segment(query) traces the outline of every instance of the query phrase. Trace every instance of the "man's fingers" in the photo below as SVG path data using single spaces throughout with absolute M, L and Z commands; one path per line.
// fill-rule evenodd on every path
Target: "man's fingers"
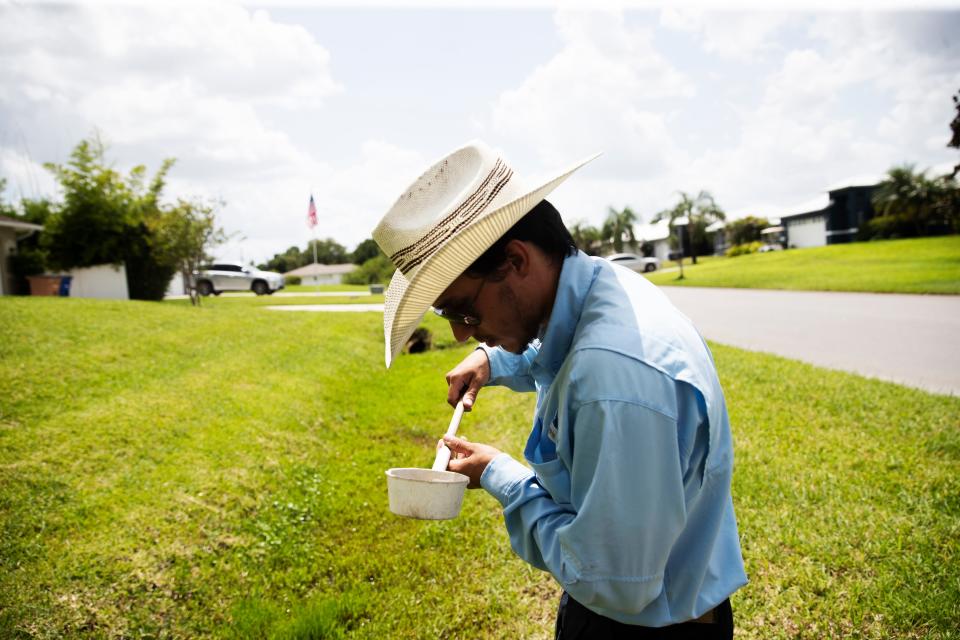
M 474 376 L 463 395 L 464 409 L 467 411 L 471 410 L 476 401 L 477 396 L 483 385 L 477 376 Z
M 455 407 L 461 398 L 465 384 L 460 381 L 456 378 L 448 375 L 448 404 Z
M 463 401 L 465 411 L 470 411 L 476 399 L 478 393 L 482 385 L 477 382 L 477 377 L 473 376 L 469 378 L 451 378 L 448 382 L 448 403 L 455 408 L 459 401 Z
M 461 438 L 444 436 L 442 442 L 448 446 L 454 453 L 470 455 L 473 451 L 473 446 L 465 439 Z
M 454 459 L 461 459 L 467 457 L 467 454 L 460 452 L 454 452 L 452 451 Z M 467 438 L 463 436 L 458 437 L 464 442 L 469 442 Z

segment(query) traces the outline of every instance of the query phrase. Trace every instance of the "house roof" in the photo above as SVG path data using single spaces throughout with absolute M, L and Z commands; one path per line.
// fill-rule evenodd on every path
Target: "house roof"
M 792 207 L 787 207 L 780 211 L 779 215 L 781 222 L 786 218 L 822 211 L 829 208 L 831 201 L 828 193 L 822 193 L 815 198 Z
M 41 231 L 45 228 L 43 226 L 4 216 L 0 216 L 0 227 L 5 227 L 20 230 Z
M 349 262 L 344 264 L 335 264 L 331 265 L 323 264 L 309 264 L 286 273 L 286 275 L 291 275 L 303 277 L 321 275 L 331 275 L 351 273 L 358 266 Z
M 854 187 L 869 187 L 876 186 L 884 180 L 885 176 L 880 176 L 873 174 L 850 177 L 836 182 L 830 185 L 827 189 L 828 192 L 837 191 L 843 189 Z
M 669 222 L 666 219 L 659 222 L 650 224 L 642 224 L 634 226 L 634 234 L 638 241 L 645 242 L 653 242 L 666 239 L 670 236 Z

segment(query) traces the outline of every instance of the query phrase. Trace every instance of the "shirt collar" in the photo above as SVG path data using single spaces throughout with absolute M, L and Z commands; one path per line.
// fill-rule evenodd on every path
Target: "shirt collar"
M 579 321 L 585 299 L 600 269 L 600 265 L 584 253 L 579 251 L 575 255 L 566 257 L 562 265 L 555 298 L 547 325 L 542 335 L 539 353 L 532 364 L 535 378 L 542 372 L 552 381 L 567 355 Z

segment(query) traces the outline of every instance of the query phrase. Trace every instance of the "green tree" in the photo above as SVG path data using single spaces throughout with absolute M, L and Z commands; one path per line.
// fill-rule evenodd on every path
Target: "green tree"
M 578 249 L 589 255 L 598 255 L 603 240 L 601 230 L 584 222 L 576 222 L 569 230 L 574 241 Z
M 869 224 L 873 235 L 882 237 L 901 236 L 921 236 L 927 234 L 931 227 L 937 223 L 947 223 L 943 218 L 944 212 L 938 206 L 938 202 L 944 200 L 949 194 L 950 186 L 947 181 L 929 179 L 926 171 L 917 171 L 912 163 L 890 168 L 885 179 L 879 184 L 872 197 L 872 203 L 877 215 Z
M 260 269 L 285 273 L 305 265 L 312 261 L 312 255 L 309 256 L 303 252 L 296 246 L 291 246 L 285 252 L 276 254 L 269 260 L 265 263 L 258 265 Z
M 374 284 L 378 283 L 385 284 L 389 283 L 396 268 L 386 255 L 382 253 L 369 259 L 352 272 L 344 276 L 344 282 L 347 284 Z
M 358 264 L 362 264 L 368 260 L 382 254 L 379 246 L 372 238 L 368 238 L 357 245 L 351 255 L 351 262 Z
M 948 147 L 960 149 L 960 90 L 956 95 L 951 96 L 956 113 L 950 124 L 951 134 L 951 138 L 947 145 Z M 950 177 L 954 179 L 960 174 L 960 164 L 956 164 Z
M 129 294 L 132 299 L 161 300 L 172 277 L 189 258 L 184 252 L 194 252 L 191 243 L 177 239 L 195 233 L 184 231 L 195 225 L 212 225 L 213 209 L 204 210 L 202 205 L 182 201 L 171 207 L 160 203 L 167 175 L 174 163 L 173 159 L 165 160 L 153 178 L 148 181 L 145 166 L 137 165 L 125 177 L 107 164 L 105 147 L 96 134 L 89 139 L 82 140 L 74 149 L 66 166 L 50 163 L 44 165 L 57 177 L 65 198 L 50 214 L 42 239 L 43 246 L 47 249 L 51 266 L 62 269 L 108 264 L 125 264 Z M 213 228 L 204 236 L 207 241 L 217 240 L 223 234 Z
M 692 257 L 693 264 L 697 264 L 697 256 L 712 253 L 713 247 L 706 229 L 712 223 L 721 220 L 725 220 L 725 214 L 708 191 L 701 190 L 695 197 L 683 192 L 679 192 L 680 199 L 673 207 L 657 213 L 651 221 L 658 222 L 668 218 L 671 230 L 676 228 L 675 223 L 678 218 L 686 218 L 688 222 L 686 228 L 687 241 L 683 243 L 683 253 Z M 680 245 L 680 240 L 675 240 L 671 232 L 671 246 L 675 248 Z M 677 230 L 678 237 L 681 232 Z
M 726 226 L 726 231 L 730 244 L 734 246 L 762 240 L 761 239 L 761 231 L 770 226 L 769 219 L 752 216 L 744 216 L 746 217 L 731 221 Z
M 313 254 L 313 246 L 316 245 L 317 262 L 321 264 L 342 264 L 350 262 L 349 258 L 349 254 L 345 247 L 330 237 L 320 240 L 312 240 L 308 243 L 307 250 L 304 252 L 307 258 L 312 262 Z
M 193 281 L 193 273 L 212 258 L 207 253 L 209 248 L 225 241 L 227 237 L 223 230 L 216 225 L 215 217 L 216 205 L 196 200 L 179 199 L 176 205 L 166 208 L 147 222 L 154 240 L 154 254 L 160 264 L 173 265 L 181 275 L 185 286 L 190 296 L 192 304 L 199 305 L 202 298 L 198 294 Z
M 4 177 L 0 177 L 0 216 L 4 216 L 13 218 L 18 217 L 15 207 L 11 204 L 7 203 L 3 196 L 6 189 L 7 179 Z
M 141 166 L 135 167 L 127 179 L 105 163 L 105 145 L 96 136 L 80 142 L 72 151 L 69 162 L 65 165 L 47 163 L 45 167 L 55 175 L 64 193 L 64 200 L 50 218 L 45 229 L 44 240 L 53 268 L 68 269 L 108 263 L 123 264 L 130 252 L 130 246 L 141 231 L 138 227 L 142 210 L 135 189 L 142 187 L 145 168 Z M 165 164 L 163 171 L 170 167 Z
M 639 223 L 640 219 L 628 206 L 619 211 L 610 206 L 608 210 L 608 215 L 601 228 L 601 235 L 604 240 L 612 242 L 615 252 L 622 252 L 625 239 L 631 247 L 636 247 L 636 238 L 634 230 L 634 224 Z

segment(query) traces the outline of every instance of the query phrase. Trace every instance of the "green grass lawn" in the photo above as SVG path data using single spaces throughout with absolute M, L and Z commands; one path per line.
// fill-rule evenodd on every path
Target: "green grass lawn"
M 342 304 L 382 304 L 384 300 L 384 294 L 372 294 L 361 296 L 279 296 L 274 295 L 254 296 L 210 296 L 201 298 L 200 307 L 221 308 L 255 307 L 295 305 Z M 165 305 L 177 305 L 189 307 L 191 304 L 188 298 L 163 301 Z
M 425 354 L 400 357 L 390 372 L 384 371 L 381 317 L 376 313 L 347 314 L 279 313 L 221 299 L 197 309 L 188 304 L 0 298 L 0 638 L 212 637 L 235 638 L 549 638 L 558 592 L 550 578 L 512 556 L 496 501 L 482 492 L 469 492 L 459 519 L 432 523 L 399 518 L 389 514 L 383 471 L 392 466 L 428 466 L 449 417 L 443 374 L 470 349 L 453 344 L 441 320 L 427 317 L 441 348 Z M 750 584 L 733 597 L 739 638 L 958 638 L 960 614 L 960 400 L 714 344 L 736 437 L 735 501 Z M 463 434 L 521 455 L 534 398 L 490 388 L 462 423 Z
M 869 242 L 790 250 L 711 260 L 695 266 L 684 260 L 684 280 L 678 280 L 678 272 L 655 272 L 647 277 L 659 285 L 780 289 L 946 294 L 960 294 L 960 235 L 942 237 Z M 665 268 L 676 266 L 673 262 L 663 264 Z

